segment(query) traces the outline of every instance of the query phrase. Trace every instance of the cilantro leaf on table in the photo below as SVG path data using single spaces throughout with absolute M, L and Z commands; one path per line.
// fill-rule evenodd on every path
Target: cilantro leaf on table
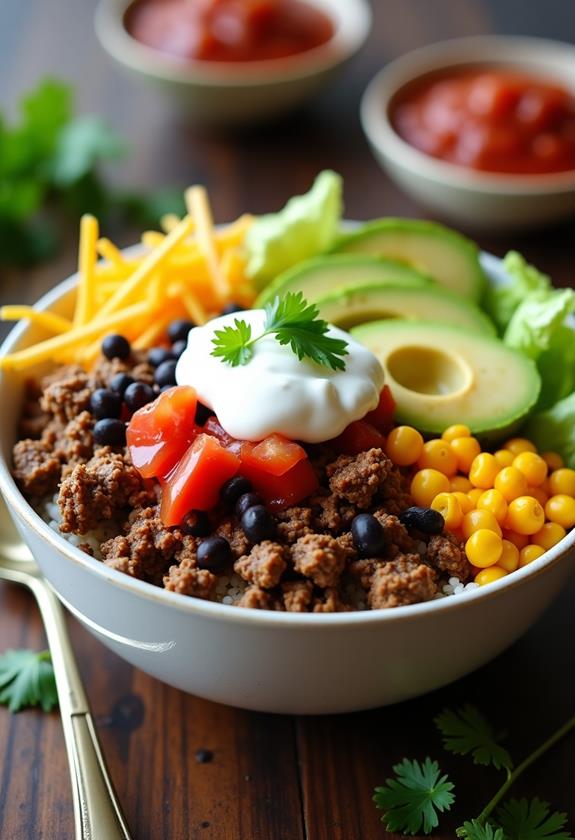
M 464 822 L 463 826 L 457 829 L 457 837 L 467 840 L 507 840 L 502 829 L 493 827 L 490 823 L 483 824 L 475 820 Z
M 458 710 L 445 710 L 435 718 L 435 722 L 442 735 L 445 749 L 459 755 L 471 754 L 475 764 L 492 765 L 498 769 L 504 768 L 508 770 L 512 769 L 513 763 L 508 751 L 498 743 L 502 736 L 495 733 L 487 720 L 471 704 L 467 704 Z
M 506 840 L 573 840 L 573 835 L 568 831 L 563 831 L 567 818 L 566 813 L 550 812 L 548 803 L 535 798 L 529 801 L 525 799 L 511 799 L 499 808 L 496 814 L 497 820 L 504 832 Z
M 265 308 L 266 315 L 263 333 L 252 339 L 251 327 L 243 320 L 235 319 L 234 326 L 215 331 L 214 348 L 211 355 L 219 357 L 232 366 L 246 365 L 253 356 L 253 345 L 264 336 L 274 334 L 280 345 L 290 345 L 291 351 L 301 360 L 307 358 L 321 366 L 330 367 L 334 370 L 345 370 L 345 363 L 342 357 L 348 355 L 347 341 L 327 335 L 329 324 L 318 317 L 319 311 L 316 306 L 307 302 L 301 292 L 289 292 L 282 297 L 276 296 Z
M 422 830 L 426 835 L 438 826 L 438 812 L 448 811 L 454 802 L 453 785 L 448 779 L 447 775 L 442 775 L 437 763 L 427 757 L 423 763 L 413 760 L 405 759 L 393 767 L 395 778 L 387 779 L 384 787 L 377 787 L 373 797 L 376 807 L 384 811 L 382 819 L 388 831 L 394 832 L 399 831 L 414 835 Z
M 49 651 L 45 651 L 38 653 L 28 650 L 9 650 L 0 655 L 0 704 L 7 705 L 10 711 L 16 712 L 26 707 L 41 705 L 44 711 L 50 711 L 57 703 L 57 694 L 53 668 Z

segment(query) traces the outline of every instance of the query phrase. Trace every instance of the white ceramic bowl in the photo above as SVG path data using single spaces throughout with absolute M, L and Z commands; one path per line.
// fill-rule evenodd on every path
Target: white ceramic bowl
M 390 106 L 397 94 L 409 83 L 430 73 L 469 66 L 487 65 L 522 71 L 529 75 L 559 83 L 575 95 L 575 47 L 564 43 L 532 38 L 493 36 L 484 36 L 446 41 L 414 51 L 392 62 L 377 74 L 367 87 L 361 102 L 361 121 L 374 155 L 393 180 L 417 201 L 461 225 L 469 228 L 496 231 L 530 228 L 562 219 L 575 214 L 575 171 L 546 175 L 510 175 L 479 172 L 433 158 L 411 146 L 397 134 L 390 121 Z
M 95 19 L 96 33 L 104 49 L 123 66 L 160 86 L 175 98 L 196 121 L 206 124 L 239 125 L 274 117 L 309 99 L 330 81 L 359 49 L 367 38 L 371 27 L 371 9 L 367 0 L 306 0 L 313 6 L 326 13 L 333 22 L 335 34 L 325 44 L 295 56 L 259 62 L 179 61 L 139 42 L 128 33 L 122 21 L 131 0 L 100 0 Z
M 65 606 L 106 645 L 129 662 L 170 685 L 215 701 L 259 711 L 302 714 L 347 712 L 393 703 L 425 693 L 455 680 L 492 659 L 525 632 L 552 601 L 574 568 L 575 530 L 542 557 L 500 581 L 462 595 L 396 609 L 333 614 L 300 614 L 244 609 L 187 597 L 135 580 L 86 555 L 52 530 L 25 501 L 10 473 L 11 450 L 20 409 L 21 381 L 15 374 L 0 374 L 0 403 L 4 410 L 0 432 L 0 488 L 17 528 Z M 43 297 L 37 307 L 71 315 L 76 275 Z M 0 350 L 2 355 L 26 346 L 43 335 L 36 329 L 20 324 L 13 329 Z M 484 267 L 494 282 L 504 282 L 500 260 L 484 255 Z

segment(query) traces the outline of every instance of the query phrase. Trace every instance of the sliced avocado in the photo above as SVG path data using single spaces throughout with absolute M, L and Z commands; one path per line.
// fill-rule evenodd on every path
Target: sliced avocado
M 474 304 L 444 289 L 433 286 L 418 288 L 370 283 L 344 288 L 319 298 L 315 301 L 322 317 L 327 321 L 346 330 L 369 321 L 392 318 L 431 320 L 493 335 L 495 334 L 495 327 L 487 316 Z
M 428 221 L 392 218 L 385 218 L 368 223 L 340 240 L 333 250 L 337 252 L 370 254 L 404 261 L 408 265 L 430 276 L 450 291 L 479 303 L 485 286 L 485 278 L 479 262 L 479 252 L 475 243 L 458 233 L 440 224 Z
M 371 282 L 386 283 L 391 282 L 397 285 L 422 286 L 432 283 L 431 279 L 401 262 L 384 258 L 380 258 L 365 254 L 339 254 L 314 258 L 300 263 L 279 275 L 275 280 L 260 293 L 254 305 L 256 308 L 261 307 L 278 295 L 291 291 L 301 291 L 308 302 L 313 302 L 320 296 L 344 287 Z
M 527 414 L 537 401 L 541 385 L 541 381 L 534 362 L 493 337 L 437 323 L 394 320 L 370 322 L 350 331 L 353 337 L 368 347 L 377 356 L 385 370 L 386 381 L 397 404 L 396 416 L 400 422 L 413 425 L 422 432 L 440 434 L 450 425 L 460 423 L 468 425 L 473 433 L 505 432 Z

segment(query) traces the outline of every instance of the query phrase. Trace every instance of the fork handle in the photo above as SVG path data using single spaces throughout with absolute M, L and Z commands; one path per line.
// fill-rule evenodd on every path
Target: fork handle
M 98 740 L 94 724 L 69 637 L 63 609 L 54 592 L 43 580 L 36 578 L 32 587 L 44 622 L 53 664 L 72 785 L 77 840 L 130 840 L 131 836 L 116 795 Z

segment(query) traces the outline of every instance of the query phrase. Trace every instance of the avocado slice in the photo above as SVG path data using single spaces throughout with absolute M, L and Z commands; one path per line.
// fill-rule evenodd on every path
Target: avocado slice
M 318 298 L 315 302 L 325 320 L 347 331 L 360 324 L 385 318 L 396 318 L 430 320 L 453 325 L 495 336 L 495 327 L 487 316 L 474 304 L 442 288 L 431 286 L 419 288 L 373 283 L 343 288 Z
M 336 254 L 328 256 L 318 257 L 302 262 L 282 273 L 268 286 L 261 292 L 254 304 L 255 308 L 262 307 L 277 295 L 282 295 L 289 291 L 301 291 L 308 302 L 313 302 L 320 296 L 344 287 L 370 282 L 387 283 L 391 282 L 397 285 L 424 286 L 433 282 L 430 278 L 399 261 L 365 254 Z
M 526 416 L 537 400 L 542 383 L 534 362 L 493 337 L 434 322 L 387 320 L 364 324 L 351 331 L 352 336 L 365 345 L 377 356 L 385 370 L 386 381 L 397 404 L 397 419 L 427 433 L 440 434 L 453 423 L 465 423 L 475 434 L 495 432 L 502 435 Z
M 441 285 L 451 291 L 476 302 L 480 301 L 485 285 L 485 279 L 479 260 L 479 251 L 475 243 L 458 233 L 440 224 L 428 221 L 393 218 L 384 218 L 366 224 L 341 239 L 333 250 L 337 252 L 370 254 L 404 261 L 408 265 L 429 275 Z

